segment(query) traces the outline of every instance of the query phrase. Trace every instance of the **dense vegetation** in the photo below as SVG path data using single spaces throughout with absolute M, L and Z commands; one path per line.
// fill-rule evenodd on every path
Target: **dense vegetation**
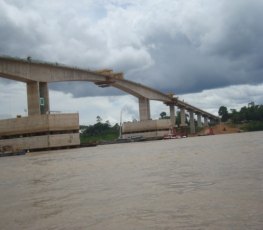
M 235 124 L 241 125 L 244 130 L 250 131 L 254 131 L 263 130 L 263 105 L 257 105 L 256 106 L 254 102 L 252 102 L 248 104 L 248 106 L 241 107 L 240 111 L 234 110 L 236 109 L 231 109 L 229 113 L 227 107 L 223 106 L 220 107 L 218 113 L 221 118 L 222 123 L 223 122 L 227 122 L 227 121 L 231 122 Z
M 117 123 L 113 126 L 112 127 L 109 121 L 103 122 L 100 116 L 97 116 L 97 123 L 93 125 L 86 126 L 82 126 L 80 127 L 81 131 L 80 137 L 81 141 L 81 143 L 86 143 L 104 141 L 112 141 L 118 138 L 119 134 L 119 126 Z

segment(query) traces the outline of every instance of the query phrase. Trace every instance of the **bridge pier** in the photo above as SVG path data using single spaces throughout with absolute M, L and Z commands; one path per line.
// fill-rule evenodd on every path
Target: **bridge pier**
M 139 97 L 139 113 L 140 121 L 148 120 L 152 119 L 150 117 L 150 106 L 149 99 L 143 97 Z
M 190 117 L 190 133 L 193 134 L 195 133 L 195 125 L 194 116 L 194 112 L 193 111 L 189 111 Z
M 35 115 L 39 115 L 40 113 L 40 107 L 39 84 L 38 82 L 28 82 L 27 85 L 27 94 L 28 112 L 28 116 Z
M 208 125 L 208 117 L 204 116 L 204 126 L 207 127 Z
M 200 129 L 202 127 L 201 116 L 202 115 L 198 113 L 197 116 L 197 125 Z
M 170 118 L 171 124 L 174 128 L 176 122 L 175 111 L 175 106 L 173 105 L 168 106 L 170 107 Z
M 186 126 L 186 120 L 185 109 L 184 108 L 180 108 L 180 112 L 181 122 L 180 126 Z
M 40 104 L 40 108 L 41 114 L 45 114 L 49 112 L 50 108 L 49 103 L 49 96 L 48 83 L 44 82 L 39 82 L 40 99 L 44 103 Z
M 27 82 L 27 94 L 28 112 L 28 116 L 44 114 L 48 112 L 49 110 L 49 100 L 48 87 L 47 83 L 34 81 L 35 82 Z

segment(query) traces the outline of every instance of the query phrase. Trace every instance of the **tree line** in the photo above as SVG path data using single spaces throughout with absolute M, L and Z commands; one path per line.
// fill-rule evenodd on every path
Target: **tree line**
M 119 134 L 119 130 L 120 128 L 118 123 L 112 126 L 108 120 L 107 119 L 104 123 L 103 120 L 100 116 L 97 116 L 96 119 L 96 123 L 93 125 L 83 126 L 83 125 L 79 128 L 81 128 L 81 141 L 84 142 L 98 140 L 113 140 L 117 138 Z
M 230 109 L 230 111 L 228 111 L 227 107 L 223 106 L 220 107 L 218 113 L 221 118 L 222 123 L 223 122 L 230 122 L 234 124 L 239 125 L 242 130 L 249 131 L 258 131 L 263 130 L 263 105 L 256 105 L 253 101 L 246 106 L 242 107 L 238 112 L 236 109 Z
M 218 113 L 221 118 L 221 120 L 222 122 L 231 121 L 235 124 L 248 123 L 246 122 L 254 121 L 258 121 L 263 122 L 263 105 L 255 105 L 255 103 L 253 101 L 246 106 L 242 107 L 238 112 L 236 109 L 230 109 L 230 112 L 226 106 L 221 106 L 219 109 Z

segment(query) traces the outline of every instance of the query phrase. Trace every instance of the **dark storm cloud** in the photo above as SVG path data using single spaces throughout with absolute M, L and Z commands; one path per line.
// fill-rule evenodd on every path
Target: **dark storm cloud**
M 222 22 L 223 32 L 221 35 L 220 39 L 215 39 L 213 46 L 211 49 L 212 53 L 223 56 L 223 57 L 227 57 L 233 60 L 237 58 L 248 57 L 248 59 L 250 55 L 261 55 L 263 46 L 262 35 L 263 37 L 262 17 L 263 19 L 263 1 L 246 1 L 242 0 L 238 2 L 235 1 L 225 4 L 223 9 L 225 13 Z
M 263 16 L 262 12 L 263 6 L 261 1 L 235 1 L 223 3 L 221 11 L 221 17 L 213 26 L 218 28 L 212 28 L 200 35 L 201 39 L 194 37 L 182 31 L 178 30 L 175 35 L 170 35 L 168 31 L 163 31 L 163 28 L 156 29 L 151 35 L 147 37 L 146 43 L 154 44 L 154 48 L 149 51 L 156 64 L 146 71 L 138 74 L 137 79 L 145 79 L 142 81 L 154 87 L 158 86 L 162 91 L 171 92 L 175 92 L 179 94 L 186 93 L 198 92 L 206 89 L 222 87 L 230 85 L 247 84 L 257 84 L 263 82 L 263 61 L 262 57 L 263 45 L 263 29 L 262 24 Z M 207 20 L 214 21 L 212 14 Z M 198 25 L 194 23 L 190 26 L 193 28 Z M 207 35 L 208 39 L 204 39 Z
M 257 84 L 263 82 L 263 28 L 261 24 L 263 20 L 263 2 L 256 0 L 237 0 L 231 1 L 223 0 L 219 1 L 213 0 L 166 1 L 161 2 L 156 0 L 144 1 L 142 6 L 141 1 L 98 1 L 60 2 L 46 1 L 40 3 L 36 1 L 8 1 L 0 0 L 0 54 L 24 57 L 31 56 L 36 59 L 67 64 L 84 68 L 96 69 L 111 68 L 117 71 L 123 71 L 128 79 L 143 83 L 165 92 L 172 92 L 179 94 L 198 92 L 207 89 L 244 84 Z M 117 95 L 123 93 L 112 88 L 101 89 L 90 83 L 71 83 L 51 84 L 52 89 L 70 92 L 76 97 L 103 95 Z
M 84 97 L 88 95 L 91 96 L 98 96 L 98 95 L 102 96 L 106 96 L 111 95 L 111 96 L 124 94 L 123 92 L 113 87 L 101 88 L 92 83 L 86 82 L 62 82 L 58 83 L 55 83 L 49 84 L 49 88 L 51 89 L 60 91 L 63 90 L 63 92 L 67 93 L 71 93 L 76 97 Z
M 148 82 L 146 82 L 154 87 L 157 85 L 162 88 L 163 91 L 181 93 L 198 91 L 206 88 L 222 86 L 223 82 L 225 79 L 224 69 L 222 69 L 220 65 L 223 64 L 200 53 L 200 52 L 184 35 L 180 34 L 173 38 L 166 36 L 162 37 L 158 42 L 153 35 L 153 40 L 148 41 L 155 44 L 155 48 L 151 50 L 151 55 L 155 61 L 155 65 L 140 76 L 138 76 Z M 220 71 L 218 71 L 219 65 L 220 67 Z M 148 78 L 143 76 L 151 76 Z

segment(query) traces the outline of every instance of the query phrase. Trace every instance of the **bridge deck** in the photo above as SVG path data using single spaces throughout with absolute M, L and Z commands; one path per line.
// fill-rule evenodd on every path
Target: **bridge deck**
M 184 108 L 212 119 L 218 120 L 219 118 L 216 116 L 203 110 L 171 96 L 163 93 L 157 90 L 135 82 L 124 79 L 120 73 L 114 73 L 110 70 L 104 71 L 94 71 L 56 63 L 51 63 L 33 60 L 30 58 L 24 59 L 2 56 L 0 59 L 0 76 L 9 79 L 25 82 L 32 82 L 36 81 L 41 82 L 45 82 L 78 81 L 89 81 L 101 86 L 111 86 L 119 89 L 134 96 L 154 100 L 161 101 L 168 105 L 175 105 L 181 108 Z

